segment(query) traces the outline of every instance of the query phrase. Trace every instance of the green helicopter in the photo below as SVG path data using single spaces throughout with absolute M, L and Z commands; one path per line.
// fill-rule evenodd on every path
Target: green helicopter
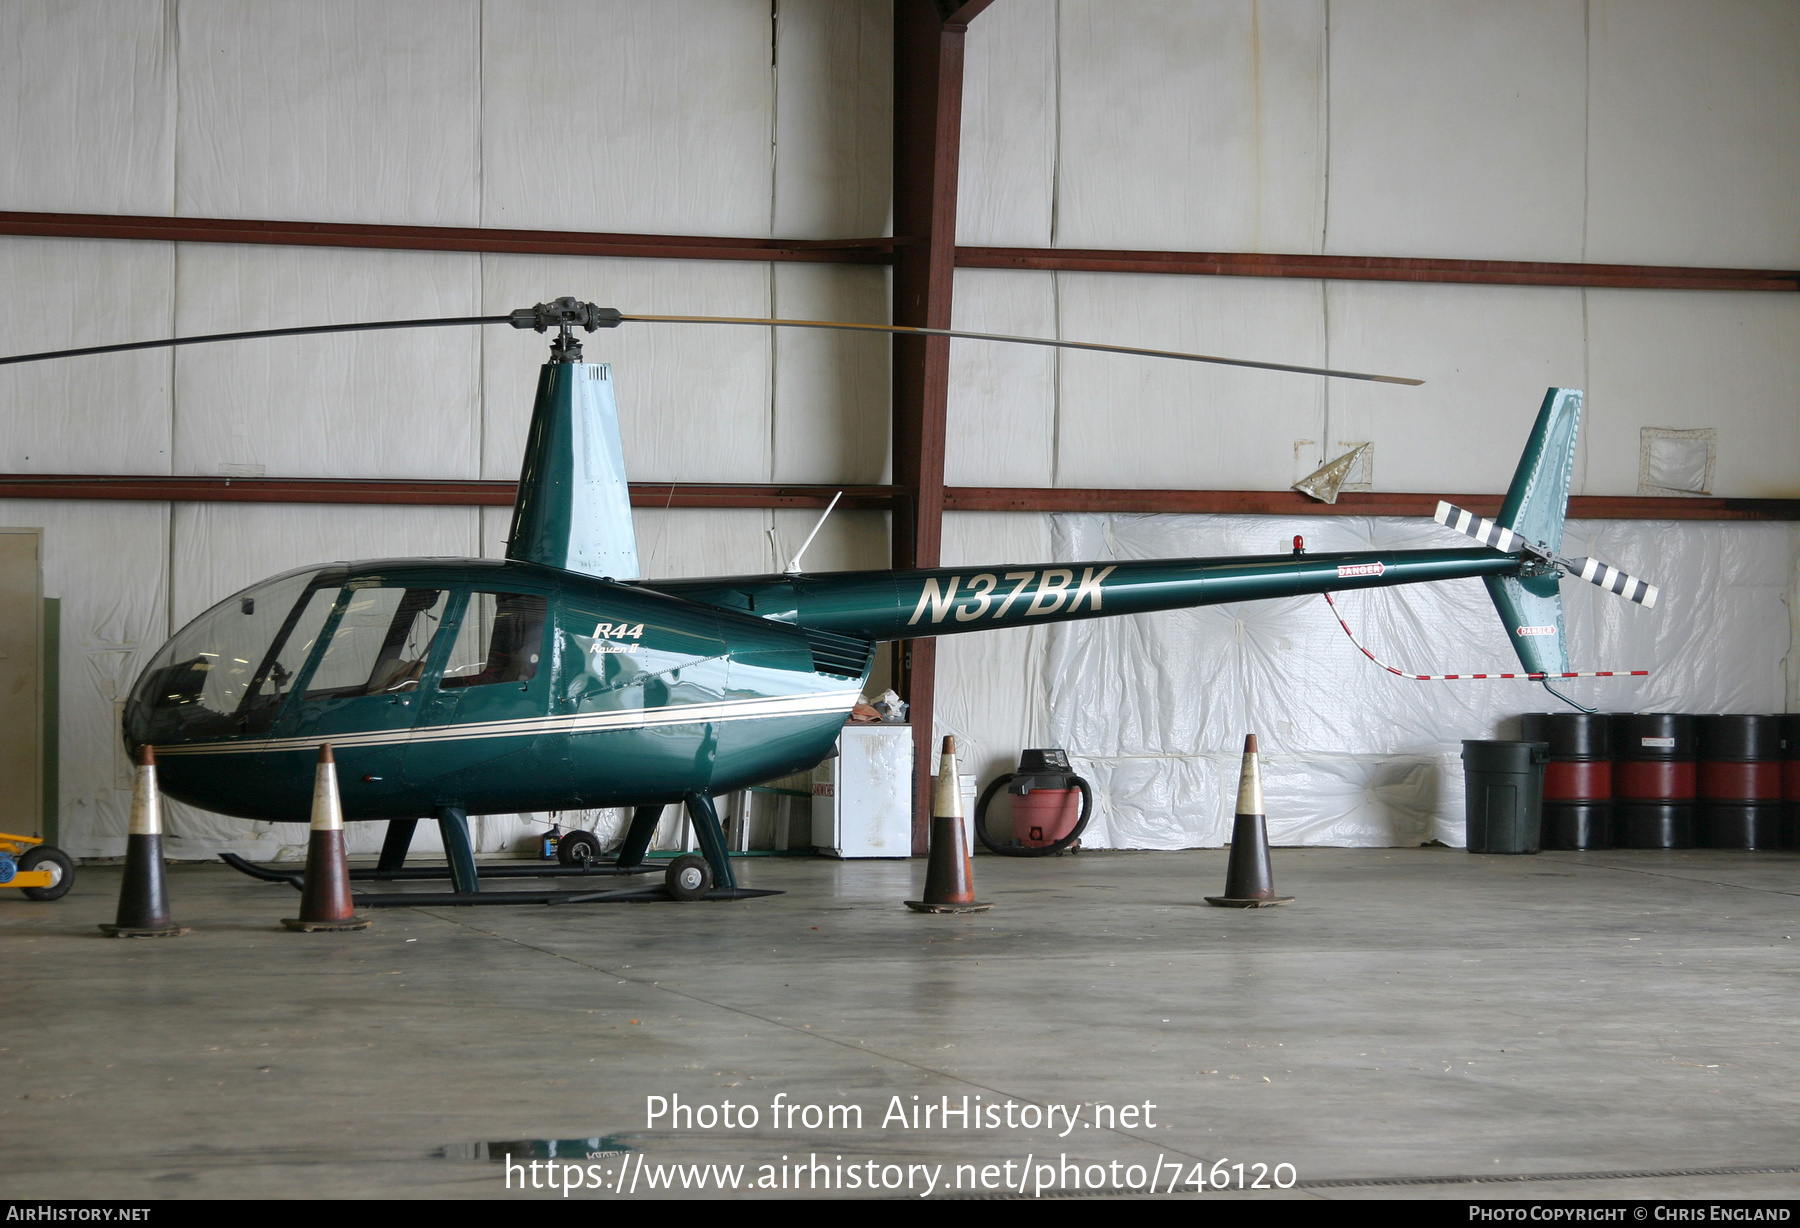
M 159 649 L 133 687 L 122 718 L 126 747 L 153 746 L 167 795 L 207 810 L 251 820 L 303 823 L 309 816 L 318 746 L 329 742 L 337 759 L 344 819 L 390 823 L 379 866 L 356 877 L 434 877 L 402 866 L 419 818 L 438 821 L 455 893 L 361 898 L 362 903 L 573 901 L 634 893 L 481 894 L 466 823 L 468 815 L 630 806 L 634 814 L 613 864 L 574 870 L 639 874 L 664 805 L 684 803 L 703 853 L 668 882 L 678 899 L 762 894 L 737 887 L 712 797 L 813 766 L 827 756 L 864 689 L 880 641 L 1477 576 L 1484 579 L 1527 677 L 1548 682 L 1568 675 L 1558 581 L 1566 571 L 1650 607 L 1657 591 L 1597 561 L 1558 556 L 1582 398 L 1578 390 L 1549 390 L 1500 513 L 1492 522 L 1441 504 L 1438 519 L 1478 540 L 1475 548 L 1328 553 L 1251 556 L 760 575 L 667 581 L 640 581 L 610 366 L 585 362 L 575 332 L 642 321 L 792 326 L 977 338 L 1409 384 L 1418 380 L 1100 344 L 882 325 L 686 316 L 636 316 L 567 298 L 502 315 L 265 330 L 13 356 L 0 364 L 175 345 L 380 328 L 496 324 L 556 333 L 540 375 L 505 559 L 384 559 L 307 567 L 259 582 L 203 612 Z M 260 878 L 294 877 L 227 859 Z

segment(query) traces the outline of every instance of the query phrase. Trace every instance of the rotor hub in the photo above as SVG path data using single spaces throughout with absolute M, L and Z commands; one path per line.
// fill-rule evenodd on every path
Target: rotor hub
M 618 309 L 606 308 L 565 295 L 550 302 L 514 310 L 510 313 L 509 322 L 514 329 L 530 329 L 543 333 L 556 326 L 559 335 L 551 341 L 551 362 L 556 363 L 578 363 L 582 361 L 582 346 L 571 330 L 578 327 L 590 333 L 600 328 L 618 327 L 624 317 Z

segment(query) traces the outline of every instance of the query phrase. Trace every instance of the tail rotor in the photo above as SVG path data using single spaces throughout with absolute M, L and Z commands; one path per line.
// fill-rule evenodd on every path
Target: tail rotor
M 1660 592 L 1657 586 L 1631 576 L 1605 562 L 1588 557 L 1568 558 L 1542 546 L 1530 543 L 1512 530 L 1450 503 L 1440 500 L 1433 518 L 1439 522 L 1501 552 L 1522 554 L 1551 565 L 1607 591 L 1648 608 L 1655 608 Z

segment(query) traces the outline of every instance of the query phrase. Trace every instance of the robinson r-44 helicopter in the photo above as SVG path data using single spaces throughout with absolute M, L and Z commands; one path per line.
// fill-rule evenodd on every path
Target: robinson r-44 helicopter
M 306 821 L 319 745 L 330 743 L 338 764 L 345 820 L 389 822 L 379 866 L 356 877 L 433 877 L 403 865 L 418 819 L 435 818 L 444 837 L 452 895 L 361 897 L 359 903 L 582 901 L 644 893 L 481 893 L 466 824 L 467 815 L 630 806 L 634 813 L 613 864 L 586 870 L 638 874 L 664 806 L 684 803 L 704 856 L 672 864 L 666 886 L 677 899 L 765 894 L 737 887 L 712 797 L 813 766 L 827 756 L 863 691 L 878 642 L 1333 591 L 1482 576 L 1527 676 L 1546 684 L 1567 673 L 1559 582 L 1566 571 L 1649 607 L 1657 591 L 1597 561 L 1559 556 L 1582 393 L 1549 390 L 1499 514 L 1492 522 L 1441 504 L 1438 519 L 1476 539 L 1474 547 L 1401 551 L 1290 554 L 1135 561 L 997 563 L 989 566 L 640 581 L 610 366 L 585 362 L 576 333 L 641 321 L 791 326 L 980 338 L 1407 384 L 1417 380 L 1080 342 L 877 325 L 685 316 L 638 316 L 565 297 L 506 315 L 323 326 L 160 340 L 4 358 L 0 364 L 202 342 L 385 328 L 498 324 L 556 334 L 540 374 L 505 559 L 383 559 L 306 567 L 264 580 L 204 611 L 159 649 L 134 685 L 122 719 L 127 748 L 154 747 L 165 793 L 201 808 L 254 821 Z M 232 859 L 260 877 L 294 879 Z

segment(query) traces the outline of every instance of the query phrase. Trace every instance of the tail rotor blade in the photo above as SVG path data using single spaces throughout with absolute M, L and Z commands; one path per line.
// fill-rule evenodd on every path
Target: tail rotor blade
M 1659 588 L 1630 576 L 1599 560 L 1583 557 L 1567 561 L 1570 570 L 1582 579 L 1603 589 L 1649 608 L 1654 608 L 1659 596 Z
M 1524 542 L 1512 530 L 1499 525 L 1490 519 L 1477 516 L 1473 513 L 1444 501 L 1439 501 L 1434 516 L 1435 520 L 1484 544 L 1506 553 L 1522 552 L 1526 549 Z

